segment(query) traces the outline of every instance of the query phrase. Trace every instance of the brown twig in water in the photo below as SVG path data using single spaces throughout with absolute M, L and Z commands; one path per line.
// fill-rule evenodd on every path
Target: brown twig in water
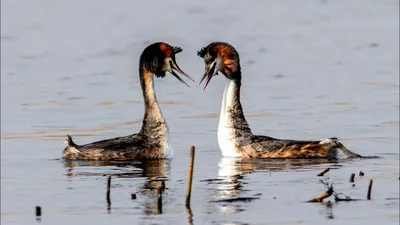
M 369 185 L 368 188 L 367 199 L 370 200 L 371 198 L 371 193 L 372 189 L 373 179 L 370 179 Z
M 328 172 L 330 169 L 331 168 L 328 168 L 326 169 L 317 175 L 318 176 L 324 176 L 324 174 Z
M 325 193 L 324 193 L 306 202 L 321 202 L 326 198 L 330 197 L 334 192 L 333 188 L 333 184 L 330 185 L 330 186 L 326 183 L 321 180 L 321 184 L 322 183 L 329 188 L 328 189 Z
M 350 177 L 349 182 L 354 182 L 355 174 L 356 173 L 352 173 Z
M 331 196 L 333 192 L 333 190 L 331 187 L 329 190 L 324 193 L 306 202 L 321 202 L 324 201 L 322 200 Z
M 192 186 L 193 169 L 194 163 L 195 151 L 195 147 L 193 146 L 191 146 L 190 151 L 190 159 L 189 163 L 188 180 L 187 186 L 186 199 L 186 207 L 190 207 L 191 190 Z

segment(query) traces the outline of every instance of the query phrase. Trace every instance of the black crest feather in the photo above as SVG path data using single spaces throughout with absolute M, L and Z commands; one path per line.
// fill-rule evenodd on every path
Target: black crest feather
M 204 58 L 204 56 L 205 56 L 207 52 L 206 51 L 206 47 L 202 47 L 197 53 L 198 56 L 202 58 Z
M 177 54 L 183 51 L 182 48 L 175 46 L 174 45 L 173 50 L 174 54 Z

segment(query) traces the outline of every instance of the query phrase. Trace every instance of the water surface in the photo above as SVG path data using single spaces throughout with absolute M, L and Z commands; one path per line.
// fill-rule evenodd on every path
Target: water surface
M 178 1 L 145 2 L 141 1 L 26 1 L 2 0 L 1 8 L 1 224 L 37 224 L 34 211 L 36 205 L 42 206 L 43 216 L 39 222 L 43 224 L 237 224 L 399 224 L 399 2 L 394 0 L 314 1 Z M 71 134 L 78 144 L 134 133 L 140 129 L 143 107 L 137 72 L 139 55 L 144 48 L 155 41 L 164 41 L 185 49 L 176 57 L 180 67 L 198 82 L 205 66 L 195 52 L 212 41 L 225 41 L 234 45 L 240 53 L 243 73 L 242 101 L 247 118 L 254 133 L 293 139 L 316 139 L 337 136 L 351 149 L 360 154 L 381 157 L 367 160 L 315 161 L 300 160 L 285 161 L 223 159 L 218 148 L 216 133 L 224 83 L 222 76 L 214 78 L 205 93 L 194 83 L 189 89 L 171 76 L 156 80 L 157 95 L 170 128 L 176 153 L 174 159 L 124 163 L 80 162 L 67 162 L 60 160 L 65 134 Z M 328 204 L 311 204 L 306 201 L 324 192 L 325 188 L 316 175 L 327 167 L 332 168 L 322 180 L 333 182 L 335 190 L 357 199 L 365 199 L 369 178 L 374 178 L 372 201 L 343 202 Z M 187 172 L 190 145 L 196 145 L 196 156 L 190 220 L 184 204 Z M 159 180 L 166 180 L 161 209 L 153 186 L 158 186 Z M 108 210 L 105 196 L 107 177 L 112 174 L 111 205 Z M 222 199 L 238 197 L 259 198 L 246 202 L 213 202 Z M 355 186 L 348 182 L 351 173 L 357 173 Z M 137 194 L 137 200 L 130 199 L 132 192 Z M 365 177 L 358 177 L 358 171 L 364 171 Z

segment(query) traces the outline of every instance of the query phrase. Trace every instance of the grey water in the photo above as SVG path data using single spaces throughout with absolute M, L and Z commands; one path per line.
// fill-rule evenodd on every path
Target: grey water
M 1 5 L 1 224 L 270 224 L 399 224 L 399 0 L 371 0 L 225 1 L 127 1 L 97 1 L 2 0 Z M 139 130 L 144 109 L 138 78 L 138 58 L 144 48 L 157 40 L 184 48 L 177 58 L 179 66 L 198 82 L 204 71 L 203 60 L 195 52 L 212 41 L 224 41 L 233 44 L 240 54 L 243 74 L 242 101 L 246 116 L 254 133 L 289 139 L 319 139 L 336 136 L 351 150 L 362 155 L 379 158 L 332 161 L 286 160 L 246 160 L 223 158 L 218 147 L 216 132 L 225 80 L 222 76 L 216 76 L 203 94 L 197 83 L 188 88 L 171 76 L 156 80 L 156 92 L 171 132 L 175 155 L 174 160 L 161 160 L 117 163 L 109 162 L 70 162 L 60 159 L 66 133 L 72 135 L 79 144 L 135 133 Z M 327 191 L 320 179 L 333 184 L 335 190 L 360 201 L 336 203 L 333 197 L 326 199 L 329 203 L 305 203 L 310 199 Z M 190 144 L 196 147 L 191 213 L 184 208 Z M 162 195 L 162 206 L 158 205 L 157 192 L 151 188 L 155 180 L 165 180 L 166 187 Z M 110 208 L 105 200 L 107 178 L 103 175 L 112 175 Z M 365 201 L 370 178 L 374 180 L 371 200 Z M 42 217 L 35 218 L 35 206 L 42 206 Z M 239 197 L 252 199 L 247 201 L 219 201 Z M 315 176 L 326 168 L 332 168 L 323 178 Z M 350 173 L 356 173 L 355 183 L 349 183 Z M 138 198 L 130 199 L 133 192 Z M 366 174 L 361 178 L 358 171 Z

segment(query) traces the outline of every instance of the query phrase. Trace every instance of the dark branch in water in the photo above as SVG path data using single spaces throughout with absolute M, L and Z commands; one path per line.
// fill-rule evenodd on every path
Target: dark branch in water
M 317 175 L 318 176 L 324 176 L 324 174 L 328 172 L 330 169 L 331 168 L 328 168 L 326 169 Z
M 111 202 L 110 198 L 110 194 L 111 180 L 111 176 L 110 174 L 107 178 L 107 190 L 106 194 L 107 206 L 107 210 L 110 211 Z
M 334 193 L 335 200 L 336 202 L 343 201 L 347 201 L 345 202 L 350 201 L 357 201 L 360 199 L 353 199 L 348 196 L 347 196 L 342 193 Z M 341 195 L 345 196 L 343 197 L 345 198 L 338 197 Z
M 370 179 L 369 185 L 368 188 L 367 199 L 370 200 L 371 198 L 371 193 L 372 189 L 373 179 Z
M 333 186 L 333 182 L 330 186 L 328 183 L 321 180 L 320 181 L 327 189 L 328 190 L 324 193 L 306 202 L 323 202 L 323 200 L 331 196 L 332 194 L 335 198 L 335 200 L 336 202 L 341 201 L 357 201 L 360 199 L 353 199 L 348 196 L 347 196 L 342 193 L 338 193 L 334 191 Z M 343 194 L 344 198 L 339 197 Z

